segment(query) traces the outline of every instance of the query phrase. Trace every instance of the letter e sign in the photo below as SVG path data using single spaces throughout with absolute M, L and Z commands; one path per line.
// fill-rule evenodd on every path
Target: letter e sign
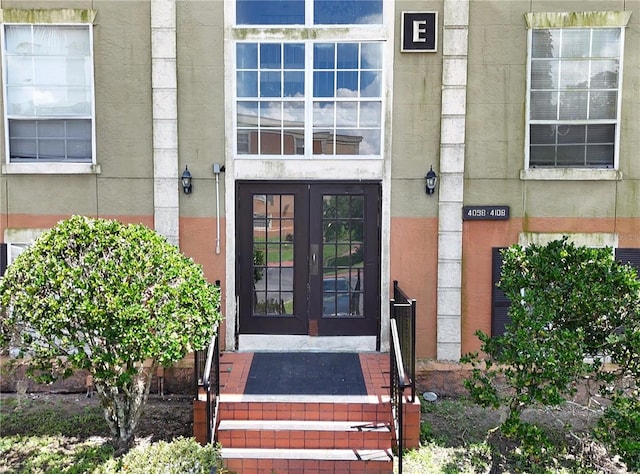
M 437 12 L 402 12 L 402 43 L 401 52 L 433 52 L 437 51 L 437 31 L 438 25 L 437 16 Z

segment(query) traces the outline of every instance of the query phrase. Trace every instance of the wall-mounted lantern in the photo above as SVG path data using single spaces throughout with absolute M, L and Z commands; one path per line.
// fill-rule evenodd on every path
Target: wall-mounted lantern
M 183 173 L 182 172 L 181 181 L 182 186 L 184 194 L 190 194 L 192 191 L 192 177 L 190 172 L 189 171 L 187 166 L 185 166 L 185 169 Z
M 425 190 L 427 195 L 432 195 L 435 191 L 436 186 L 437 182 L 437 176 L 435 172 L 433 170 L 431 165 L 430 168 L 425 177 L 425 185 L 426 183 Z

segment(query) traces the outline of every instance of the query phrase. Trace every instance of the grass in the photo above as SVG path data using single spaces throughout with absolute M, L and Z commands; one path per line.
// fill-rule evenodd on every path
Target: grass
M 76 474 L 89 472 L 113 456 L 113 448 L 107 443 L 108 429 L 100 407 L 87 407 L 77 413 L 69 413 L 59 403 L 36 409 L 37 400 L 7 398 L 2 400 L 0 415 L 0 424 L 2 435 L 0 439 L 0 473 L 59 473 Z
M 470 474 L 498 472 L 503 473 L 536 473 L 575 474 L 618 473 L 627 472 L 619 462 L 591 437 L 590 432 L 597 418 L 593 412 L 567 405 L 557 410 L 530 410 L 527 414 L 527 420 L 541 427 L 554 442 L 554 447 L 533 465 L 524 457 L 518 444 L 501 436 L 498 428 L 507 413 L 503 410 L 484 409 L 465 399 L 439 400 L 434 403 L 422 402 L 421 447 L 407 452 L 403 457 L 403 474 L 410 474 Z
M 0 438 L 0 472 L 13 472 L 17 474 L 26 473 L 36 474 L 43 473 L 56 473 L 77 474 L 90 472 L 113 457 L 113 448 L 102 440 L 98 439 L 91 439 L 83 440 L 76 438 L 59 435 L 32 435 L 28 436 L 17 435 Z
M 121 472 L 118 464 L 114 465 L 114 450 L 110 443 L 110 434 L 101 409 L 96 399 L 87 399 L 82 395 L 49 396 L 45 395 L 13 396 L 2 394 L 0 401 L 0 474 L 74 474 L 100 472 Z M 169 399 L 153 403 L 147 403 L 141 419 L 145 420 L 143 432 L 138 435 L 136 444 L 139 448 L 132 459 L 137 459 L 143 470 L 133 472 L 149 472 L 145 455 L 160 459 L 153 449 L 160 448 L 167 460 L 183 460 L 182 453 L 189 458 L 202 460 L 203 453 L 183 443 L 179 446 L 175 441 L 184 440 L 185 422 L 184 413 L 191 410 L 191 404 Z M 128 469 L 133 469 L 130 458 L 127 462 Z
M 24 401 L 14 398 L 2 400 L 2 410 L 0 414 L 0 424 L 3 433 L 28 433 L 35 436 L 59 436 L 84 439 L 93 436 L 108 436 L 109 432 L 102 410 L 97 406 L 86 407 L 79 413 L 63 413 L 65 408 L 58 402 L 53 405 L 47 405 L 40 409 L 33 410 L 37 400 L 28 400 Z

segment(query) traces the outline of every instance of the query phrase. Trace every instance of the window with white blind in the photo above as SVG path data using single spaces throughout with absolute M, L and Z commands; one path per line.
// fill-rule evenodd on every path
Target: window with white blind
M 570 27 L 566 28 L 533 28 L 529 30 L 529 54 L 527 140 L 528 167 L 616 168 L 619 141 L 620 110 L 624 30 L 620 27 Z
M 6 154 L 8 163 L 94 163 L 94 103 L 92 29 L 91 25 L 15 24 L 5 24 L 3 28 L 3 82 L 5 105 L 5 120 Z

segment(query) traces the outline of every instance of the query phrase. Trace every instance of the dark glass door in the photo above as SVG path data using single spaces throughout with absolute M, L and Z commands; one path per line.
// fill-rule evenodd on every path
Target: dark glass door
M 238 187 L 237 215 L 238 219 L 237 234 L 238 263 L 237 280 L 241 334 L 299 334 L 319 336 L 377 335 L 380 309 L 379 230 L 380 185 L 370 183 L 289 183 L 239 182 Z

